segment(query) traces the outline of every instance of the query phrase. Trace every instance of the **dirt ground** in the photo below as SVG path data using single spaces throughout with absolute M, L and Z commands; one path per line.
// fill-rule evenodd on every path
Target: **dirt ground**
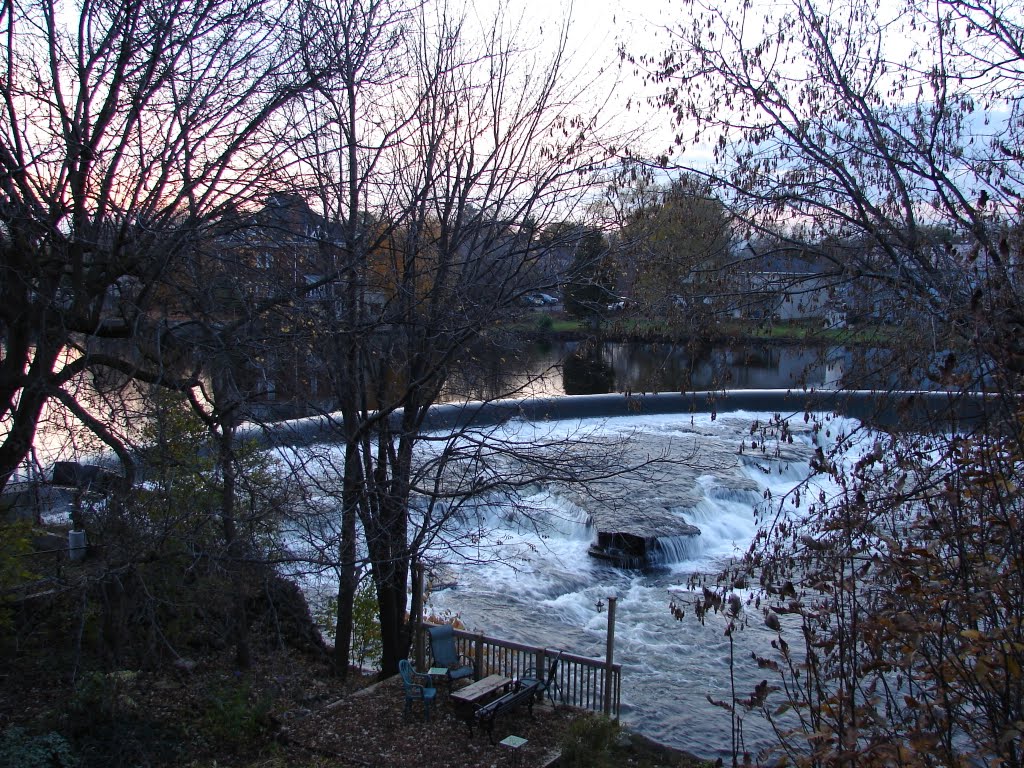
M 564 707 L 556 708 L 547 703 L 535 705 L 532 718 L 525 705 L 496 720 L 491 744 L 485 731 L 477 726 L 471 736 L 466 723 L 458 717 L 444 687 L 438 689 L 442 698 L 431 707 L 430 720 L 426 719 L 422 704 L 415 702 L 409 716 L 403 715 L 404 695 L 400 679 L 391 678 L 284 724 L 282 737 L 293 747 L 305 747 L 319 754 L 338 758 L 342 764 L 412 768 L 428 764 L 434 766 L 510 766 L 513 756 L 510 750 L 498 743 L 507 736 L 516 735 L 528 740 L 519 750 L 517 764 L 527 766 L 544 765 L 556 755 L 559 739 L 571 722 L 581 716 L 581 712 Z
M 0 738 L 12 726 L 38 738 L 55 732 L 68 740 L 77 759 L 45 763 L 63 768 L 168 768 L 173 765 L 194 768 L 408 768 L 430 765 L 439 768 L 500 768 L 513 765 L 512 751 L 497 742 L 512 734 L 526 739 L 513 763 L 524 768 L 551 767 L 574 723 L 594 716 L 563 705 L 553 707 L 548 701 L 535 705 L 532 716 L 525 705 L 497 719 L 491 743 L 486 732 L 477 727 L 472 735 L 442 688 L 428 720 L 418 701 L 406 717 L 401 679 L 396 677 L 382 681 L 356 675 L 344 684 L 330 672 L 326 660 L 295 651 L 278 649 L 258 655 L 254 669 L 241 675 L 232 668 L 230 653 L 210 656 L 156 672 L 124 671 L 95 676 L 91 693 L 81 677 L 75 685 L 46 667 L 9 669 L 0 688 Z M 624 733 L 601 765 L 652 768 L 707 765 L 684 754 L 658 747 Z

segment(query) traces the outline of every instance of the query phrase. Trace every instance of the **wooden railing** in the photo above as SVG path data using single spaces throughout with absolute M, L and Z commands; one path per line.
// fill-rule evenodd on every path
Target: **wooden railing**
M 581 656 L 561 651 L 552 692 L 557 701 L 576 707 L 601 712 L 618 720 L 621 700 L 621 665 L 616 663 L 609 665 L 602 659 Z M 456 646 L 459 653 L 473 661 L 476 680 L 493 673 L 512 678 L 531 676 L 546 679 L 549 664 L 559 653 L 559 649 L 537 647 L 466 631 L 455 629 Z M 424 624 L 421 641 L 429 659 L 429 639 L 425 632 L 430 625 Z

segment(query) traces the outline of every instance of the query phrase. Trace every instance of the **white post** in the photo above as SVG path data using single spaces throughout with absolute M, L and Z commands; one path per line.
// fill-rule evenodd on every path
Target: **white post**
M 68 530 L 68 547 L 69 559 L 73 561 L 81 560 L 85 557 L 87 545 L 86 532 L 83 530 Z

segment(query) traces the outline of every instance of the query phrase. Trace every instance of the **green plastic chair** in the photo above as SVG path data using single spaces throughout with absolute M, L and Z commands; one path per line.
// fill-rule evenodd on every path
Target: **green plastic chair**
M 399 662 L 399 671 L 402 677 L 405 694 L 405 703 L 403 715 L 408 717 L 413 701 L 423 701 L 425 720 L 429 720 L 431 702 L 435 701 L 437 692 L 429 675 L 415 672 L 411 663 L 404 659 Z M 424 680 L 421 684 L 418 680 Z

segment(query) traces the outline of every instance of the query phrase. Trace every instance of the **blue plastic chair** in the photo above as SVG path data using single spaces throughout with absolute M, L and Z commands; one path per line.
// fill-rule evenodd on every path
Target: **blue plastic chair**
M 449 625 L 430 626 L 428 630 L 430 637 L 431 651 L 435 666 L 447 668 L 447 675 L 449 686 L 457 680 L 473 677 L 475 673 L 475 668 L 468 658 L 458 653 L 456 647 L 453 627 Z
M 405 694 L 405 703 L 403 715 L 408 717 L 413 701 L 423 701 L 425 720 L 429 720 L 430 705 L 436 698 L 437 691 L 429 675 L 415 672 L 411 663 L 404 659 L 399 661 L 399 671 L 402 677 Z M 416 682 L 423 679 L 424 683 Z

